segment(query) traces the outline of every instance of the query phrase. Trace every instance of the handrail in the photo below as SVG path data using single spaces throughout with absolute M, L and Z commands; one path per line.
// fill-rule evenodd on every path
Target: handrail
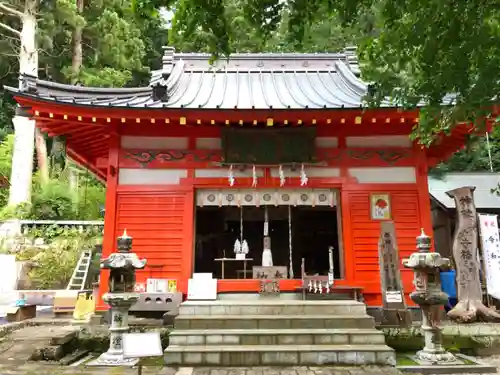
M 88 226 L 95 226 L 104 225 L 104 221 L 102 220 L 85 221 L 77 220 L 23 220 L 19 220 L 20 225 L 64 225 L 75 226 L 79 225 Z

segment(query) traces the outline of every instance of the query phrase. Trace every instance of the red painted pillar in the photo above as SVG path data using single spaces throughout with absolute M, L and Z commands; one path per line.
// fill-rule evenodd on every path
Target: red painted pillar
M 105 213 L 104 224 L 103 249 L 102 255 L 103 259 L 113 252 L 115 248 L 116 224 L 117 194 L 119 163 L 120 137 L 114 128 L 112 129 L 109 141 L 109 152 L 106 191 Z M 109 309 L 102 299 L 102 295 L 107 292 L 109 274 L 109 270 L 101 270 L 100 276 L 99 295 L 96 302 L 96 311 L 103 311 Z

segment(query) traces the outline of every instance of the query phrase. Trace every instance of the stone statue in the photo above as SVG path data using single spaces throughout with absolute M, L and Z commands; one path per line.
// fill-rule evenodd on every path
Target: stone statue
M 476 208 L 474 203 L 473 194 L 475 187 L 462 187 L 446 192 L 447 195 L 455 200 L 457 220 L 453 242 L 453 259 L 456 266 L 456 277 L 458 304 L 447 313 L 450 319 L 463 323 L 473 322 L 477 320 L 485 320 L 489 321 L 500 320 L 500 315 L 493 310 L 485 306 L 482 301 L 482 293 L 479 273 L 480 271 L 480 265 L 477 252 L 478 245 L 477 236 L 477 219 Z

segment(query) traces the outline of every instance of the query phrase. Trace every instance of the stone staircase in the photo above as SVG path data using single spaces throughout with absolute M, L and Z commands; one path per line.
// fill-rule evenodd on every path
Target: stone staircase
M 375 329 L 373 318 L 367 315 L 365 304 L 355 301 L 312 301 L 269 299 L 251 300 L 186 301 L 180 307 L 179 314 L 175 319 L 175 328 L 169 337 L 169 345 L 165 351 L 165 362 L 170 365 L 237 366 L 350 365 L 395 365 L 395 351 L 386 345 L 383 333 Z

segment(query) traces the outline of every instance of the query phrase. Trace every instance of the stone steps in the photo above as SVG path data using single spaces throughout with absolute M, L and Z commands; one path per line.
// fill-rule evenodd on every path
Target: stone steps
M 373 318 L 367 314 L 365 305 L 356 301 L 324 300 L 310 301 L 275 298 L 245 299 L 243 295 L 241 300 L 189 301 L 182 303 L 174 323 L 175 328 L 170 335 L 170 344 L 165 351 L 165 360 L 168 365 L 191 366 L 195 365 L 212 366 L 263 366 L 324 365 L 328 364 L 349 365 L 357 364 L 362 365 L 395 365 L 395 351 L 385 345 L 384 333 L 376 331 Z
M 385 345 L 385 338 L 383 332 L 371 329 L 262 329 L 251 329 L 247 330 L 243 329 L 221 329 L 219 330 L 211 329 L 205 330 L 175 330 L 169 334 L 169 341 L 170 345 L 227 345 L 327 345 Z
M 331 315 L 219 315 L 197 316 L 185 316 L 179 315 L 175 320 L 175 328 L 178 329 L 294 329 L 334 329 L 338 328 L 361 329 L 368 329 L 374 327 L 374 319 L 368 315 L 348 317 L 344 315 L 339 316 Z
M 310 365 L 394 365 L 394 351 L 385 345 L 288 345 L 284 346 L 266 345 L 212 346 L 178 346 L 170 345 L 165 354 L 165 361 L 167 365 L 191 365 L 248 366 L 301 365 L 305 366 Z
M 260 300 L 233 301 L 229 300 L 205 301 L 187 301 L 181 304 L 178 315 L 279 315 L 322 315 L 366 316 L 366 305 L 358 301 L 324 300 L 310 301 L 296 300 L 262 299 Z

